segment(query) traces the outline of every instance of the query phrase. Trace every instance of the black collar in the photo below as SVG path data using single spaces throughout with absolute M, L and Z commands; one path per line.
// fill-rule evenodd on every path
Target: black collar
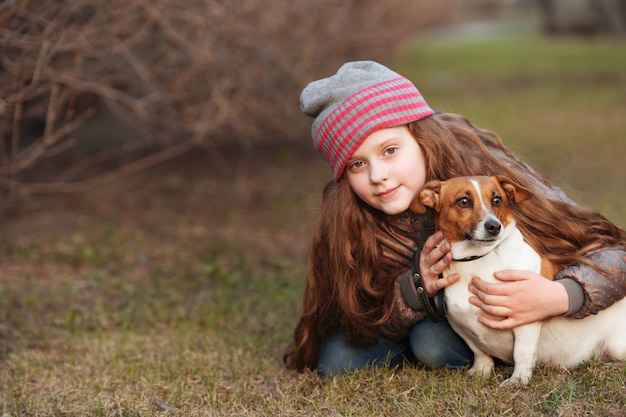
M 458 262 L 468 262 L 476 260 L 481 258 L 485 256 L 490 252 L 487 253 L 482 255 L 476 255 L 460 259 L 453 259 L 453 261 Z

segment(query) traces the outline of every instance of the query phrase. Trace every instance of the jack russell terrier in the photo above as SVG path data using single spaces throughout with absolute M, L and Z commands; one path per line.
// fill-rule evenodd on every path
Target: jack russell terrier
M 465 340 L 475 355 L 473 365 L 468 372 L 472 375 L 477 374 L 488 380 L 494 368 L 493 356 L 514 365 L 512 376 L 500 385 L 503 386 L 514 383 L 528 384 L 536 363 L 570 368 L 594 357 L 604 361 L 626 360 L 626 298 L 595 315 L 580 319 L 556 317 L 506 330 L 492 329 L 478 322 L 477 318 L 485 312 L 469 303 L 470 293 L 468 289 L 472 277 L 476 276 L 488 282 L 498 282 L 493 272 L 509 269 L 534 271 L 551 280 L 554 275 L 553 266 L 526 243 L 507 204 L 511 199 L 519 203 L 533 196 L 530 191 L 501 176 L 493 177 L 459 177 L 444 181 L 432 181 L 427 183 L 410 207 L 412 211 L 423 214 L 428 206 L 436 210 L 435 228 L 442 231 L 446 240 L 451 242 L 453 261 L 443 275 L 460 273 L 460 281 L 444 289 L 448 320 L 455 331 Z

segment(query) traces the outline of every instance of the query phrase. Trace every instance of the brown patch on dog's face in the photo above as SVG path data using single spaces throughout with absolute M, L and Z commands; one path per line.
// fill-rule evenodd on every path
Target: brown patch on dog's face
M 440 193 L 441 205 L 439 209 L 439 214 L 437 222 L 437 227 L 443 232 L 446 239 L 451 242 L 469 240 L 473 238 L 476 225 L 481 221 L 485 214 L 482 206 L 481 195 L 476 187 L 469 179 L 453 178 L 442 185 Z M 489 194 L 493 192 L 491 189 L 482 191 Z
M 411 210 L 429 207 L 433 208 L 437 211 L 436 222 L 437 229 L 442 231 L 446 239 L 451 242 L 476 239 L 480 240 L 491 238 L 485 229 L 485 220 L 491 214 L 499 220 L 504 228 L 514 219 L 507 206 L 509 199 L 521 201 L 532 196 L 529 192 L 505 177 L 457 177 L 443 182 L 435 181 L 427 183 L 420 193 L 418 200 L 411 205 Z

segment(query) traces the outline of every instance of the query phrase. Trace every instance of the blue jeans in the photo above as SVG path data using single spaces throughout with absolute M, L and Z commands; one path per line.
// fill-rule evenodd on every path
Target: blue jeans
M 396 342 L 381 336 L 375 346 L 357 347 L 349 344 L 345 335 L 338 333 L 333 335 L 320 347 L 318 372 L 320 376 L 330 376 L 344 374 L 359 369 L 382 366 L 396 367 L 406 362 L 417 362 L 429 368 L 463 368 L 471 364 L 473 360 L 473 353 L 462 339 L 452 329 L 447 321 L 436 323 L 429 320 L 423 320 L 415 325 L 410 331 L 408 341 L 402 342 Z

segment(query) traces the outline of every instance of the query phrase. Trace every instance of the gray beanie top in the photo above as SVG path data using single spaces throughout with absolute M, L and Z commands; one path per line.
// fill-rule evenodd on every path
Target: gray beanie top
M 410 81 L 386 67 L 373 61 L 358 61 L 344 64 L 333 76 L 312 82 L 305 87 L 300 96 L 300 106 L 303 113 L 314 118 L 311 131 L 314 145 L 330 164 L 337 182 L 343 174 L 345 165 L 364 140 L 372 133 L 380 129 L 403 125 L 433 115 L 434 111 L 429 107 L 418 90 Z

